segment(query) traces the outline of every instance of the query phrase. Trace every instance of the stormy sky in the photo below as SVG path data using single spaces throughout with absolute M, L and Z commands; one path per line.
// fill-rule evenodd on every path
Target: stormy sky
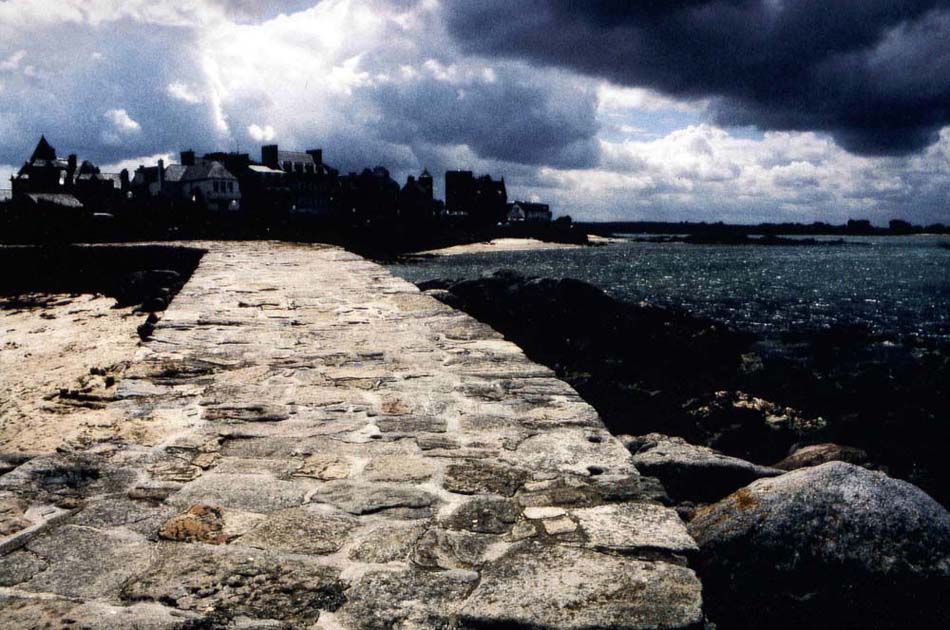
M 301 149 L 323 147 L 325 159 L 345 172 L 382 163 L 400 180 L 426 167 L 439 177 L 445 169 L 464 168 L 505 176 L 511 198 L 547 200 L 555 212 L 589 220 L 832 221 L 866 217 L 882 224 L 894 216 L 920 222 L 950 222 L 950 0 L 645 0 L 638 2 L 591 0 L 180 0 L 0 0 L 0 174 L 5 182 L 44 132 L 57 149 L 116 168 L 149 163 L 185 148 L 258 152 L 263 142 Z

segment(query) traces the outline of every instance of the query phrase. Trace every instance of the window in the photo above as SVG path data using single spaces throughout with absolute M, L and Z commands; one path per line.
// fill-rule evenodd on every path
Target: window
M 214 181 L 213 184 L 213 189 L 215 193 L 216 193 L 220 192 L 219 187 L 219 183 L 218 181 Z
M 233 182 L 228 182 L 228 191 L 229 193 L 233 193 L 234 191 L 234 187 Z

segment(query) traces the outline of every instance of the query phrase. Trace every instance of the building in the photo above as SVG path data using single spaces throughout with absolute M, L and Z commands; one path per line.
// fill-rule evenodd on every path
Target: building
M 202 163 L 219 162 L 237 179 L 241 195 L 240 204 L 244 211 L 262 216 L 272 216 L 287 210 L 290 206 L 290 190 L 286 175 L 283 170 L 271 168 L 251 160 L 247 153 L 232 153 L 217 152 L 206 154 L 201 158 L 196 158 L 193 151 L 184 151 L 181 155 L 181 164 L 193 166 Z
M 445 215 L 452 217 L 468 217 L 473 207 L 475 200 L 475 180 L 472 172 L 456 170 L 445 172 Z
M 175 201 L 193 203 L 211 210 L 226 211 L 235 211 L 241 208 L 241 191 L 239 181 L 222 163 L 215 160 L 195 160 L 192 152 L 183 152 L 183 157 L 189 164 L 173 164 L 166 167 L 163 160 L 159 160 L 157 167 L 139 166 L 131 183 L 131 187 L 135 196 L 142 199 L 162 197 Z
M 129 174 L 126 169 L 118 173 L 102 173 L 99 167 L 88 161 L 83 161 L 76 174 L 73 186 L 75 196 L 87 207 L 99 210 L 105 210 L 112 209 L 127 199 L 130 188 Z
M 241 192 L 238 180 L 224 165 L 216 161 L 202 161 L 193 165 L 171 165 L 165 169 L 164 186 L 173 196 L 206 207 L 210 210 L 225 211 L 235 211 L 241 208 Z
M 552 221 L 552 214 L 548 205 L 539 203 L 517 201 L 508 205 L 507 223 L 546 223 Z
M 287 204 L 290 212 L 317 215 L 328 215 L 336 213 L 340 207 L 342 187 L 338 170 L 324 163 L 322 149 L 314 149 L 302 152 L 281 150 L 278 145 L 264 145 L 261 152 L 261 165 L 271 171 L 278 171 L 284 173 L 288 196 Z
M 64 160 L 59 158 L 54 147 L 42 135 L 30 158 L 11 179 L 11 195 L 16 201 L 30 205 L 58 206 L 71 209 L 87 207 L 97 210 L 109 210 L 122 200 L 129 189 L 128 172 L 116 173 L 102 173 L 99 167 L 88 161 L 84 161 L 79 166 L 76 154 L 71 154 Z
M 359 174 L 353 172 L 346 176 L 340 178 L 341 188 L 341 207 L 345 215 L 362 223 L 373 222 L 382 219 L 394 219 L 398 211 L 401 189 L 398 183 L 392 179 L 388 170 L 380 165 L 372 169 L 365 169 Z
M 475 177 L 471 171 L 447 171 L 445 175 L 446 193 L 446 214 L 451 217 L 462 217 L 475 224 L 482 225 L 492 225 L 505 221 L 507 217 L 507 193 L 504 178 L 496 181 L 489 175 Z
M 402 219 L 409 222 L 423 222 L 433 220 L 435 213 L 433 177 L 424 169 L 418 178 L 412 175 L 408 176 L 406 183 L 400 191 L 399 202 L 399 214 Z
M 16 197 L 22 197 L 31 194 L 72 194 L 72 184 L 77 168 L 77 159 L 75 155 L 70 155 L 66 161 L 57 157 L 55 148 L 50 145 L 43 135 L 39 141 L 30 158 L 11 179 L 12 194 Z

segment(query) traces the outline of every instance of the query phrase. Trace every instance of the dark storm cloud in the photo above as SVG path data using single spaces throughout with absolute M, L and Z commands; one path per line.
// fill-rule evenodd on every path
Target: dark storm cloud
M 383 114 L 377 127 L 382 138 L 395 142 L 409 144 L 423 142 L 453 145 L 469 145 L 480 157 L 523 164 L 542 164 L 570 168 L 590 167 L 596 164 L 599 156 L 595 136 L 599 128 L 596 118 L 596 98 L 594 94 L 558 81 L 551 73 L 538 73 L 500 69 L 492 72 L 489 79 L 480 76 L 470 80 L 450 81 L 428 76 L 406 82 L 394 82 L 375 88 L 373 97 Z
M 950 121 L 950 0 L 689 0 L 630 2 L 555 0 L 530 0 L 514 3 L 507 0 L 451 0 L 444 6 L 449 30 L 466 51 L 487 55 L 506 55 L 603 77 L 623 85 L 648 86 L 678 97 L 711 98 L 717 123 L 737 125 L 754 124 L 765 129 L 829 131 L 843 148 L 862 154 L 900 154 L 918 151 L 937 140 L 939 129 Z

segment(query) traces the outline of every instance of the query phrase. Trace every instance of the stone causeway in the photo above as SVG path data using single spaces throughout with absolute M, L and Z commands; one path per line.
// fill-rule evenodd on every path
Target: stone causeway
M 0 504 L 17 504 L 28 526 L 0 539 L 0 628 L 278 629 L 282 628 L 703 628 L 701 586 L 687 559 L 698 549 L 675 512 L 658 501 L 664 492 L 655 480 L 639 475 L 627 451 L 575 391 L 489 327 L 440 303 L 378 265 L 334 246 L 258 243 L 210 243 L 197 269 L 119 379 L 104 414 L 163 427 L 167 433 L 159 443 L 139 443 L 127 437 L 25 458 L 0 476 Z

